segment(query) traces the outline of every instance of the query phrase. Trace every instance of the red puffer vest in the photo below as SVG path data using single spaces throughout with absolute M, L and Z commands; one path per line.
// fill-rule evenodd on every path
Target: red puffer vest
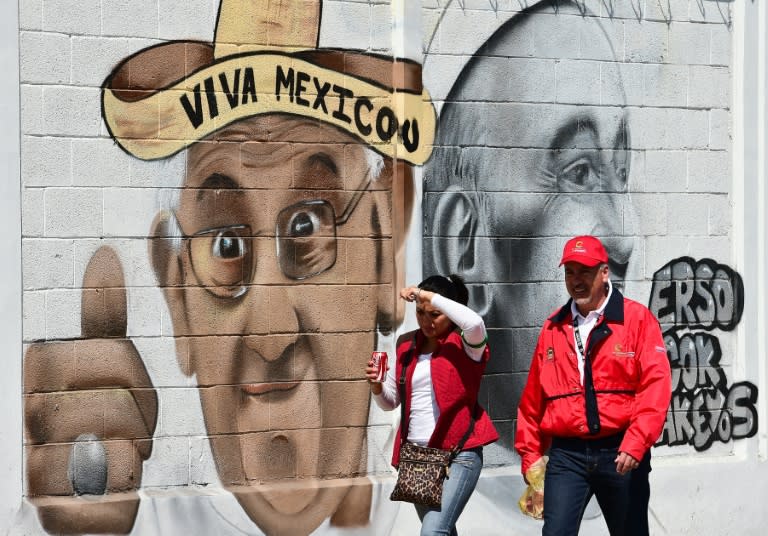
M 480 362 L 473 361 L 464 351 L 461 336 L 455 331 L 451 331 L 445 338 L 441 339 L 432 355 L 430 370 L 434 395 L 440 412 L 435 429 L 427 446 L 449 450 L 457 445 L 469 427 L 471 411 L 475 408 L 482 376 L 491 353 L 487 344 Z M 491 443 L 497 440 L 499 436 L 486 411 L 478 406 L 474 429 L 464 446 L 464 451 Z M 412 387 L 412 379 L 423 338 L 421 331 L 416 330 L 416 347 L 406 369 L 405 400 L 400 402 L 405 404 L 405 417 L 407 422 L 409 418 Z M 410 350 L 414 333 L 403 336 L 397 348 L 396 381 L 400 379 L 403 363 Z M 399 428 L 395 442 L 392 462 L 393 466 L 398 466 L 401 429 Z

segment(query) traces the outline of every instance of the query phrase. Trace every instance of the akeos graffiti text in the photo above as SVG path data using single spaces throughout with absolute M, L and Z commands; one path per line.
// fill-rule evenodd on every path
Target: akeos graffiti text
M 758 387 L 748 382 L 728 383 L 728 378 L 721 364 L 722 354 L 719 339 L 710 331 L 717 330 L 730 331 L 738 325 L 743 311 L 743 282 L 740 275 L 727 266 L 721 265 L 710 259 L 694 260 L 688 256 L 670 262 L 655 273 L 649 307 L 661 323 L 672 372 L 672 386 L 673 394 L 665 425 L 657 445 L 677 445 L 690 444 L 698 451 L 708 450 L 715 440 L 723 442 L 750 437 L 756 434 L 758 427 L 757 405 Z

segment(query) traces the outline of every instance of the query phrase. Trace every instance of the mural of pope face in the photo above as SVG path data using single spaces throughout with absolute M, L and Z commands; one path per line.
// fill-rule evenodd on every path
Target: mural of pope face
M 388 169 L 380 156 L 335 128 L 284 115 L 270 115 L 240 121 L 217 132 L 216 140 L 198 142 L 189 149 L 187 174 L 177 211 L 158 217 L 151 255 L 171 313 L 180 364 L 197 378 L 206 426 L 220 477 L 255 521 L 269 532 L 305 531 L 337 512 L 338 523 L 367 524 L 370 493 L 367 479 L 349 482 L 350 486 L 323 485 L 321 479 L 354 477 L 365 471 L 369 387 L 354 377 L 375 343 L 376 325 L 388 315 L 386 300 L 392 279 L 390 203 L 391 163 Z M 269 131 L 269 141 L 256 141 Z
M 480 48 L 461 71 L 441 110 L 436 149 L 424 172 L 424 273 L 464 273 L 471 284 L 472 301 L 485 315 L 493 348 L 508 348 L 507 358 L 496 359 L 488 373 L 525 371 L 541 321 L 559 303 L 560 294 L 546 291 L 546 282 L 560 282 L 561 275 L 556 269 L 563 237 L 584 234 L 600 235 L 610 252 L 612 277 L 619 285 L 627 275 L 634 246 L 634 211 L 628 191 L 630 133 L 621 72 L 614 62 L 621 42 L 598 18 L 583 13 L 577 3 L 566 1 L 536 3 L 506 21 Z M 525 375 L 521 374 L 518 381 L 487 382 L 499 397 L 512 402 L 503 406 L 508 413 L 492 415 L 501 420 L 513 414 Z M 596 86 L 601 67 L 604 79 L 616 81 L 601 93 Z M 511 447 L 512 429 L 500 423 L 504 445 Z M 533 57 L 519 51 L 531 42 L 538 46 Z
M 261 18 L 271 19 L 266 44 L 245 25 L 231 2 L 221 2 L 215 46 L 175 43 L 144 51 L 122 63 L 105 86 L 105 119 L 116 139 L 128 150 L 155 158 L 187 145 L 186 174 L 176 207 L 157 216 L 149 255 L 170 309 L 181 367 L 197 379 L 206 424 L 219 476 L 250 516 L 266 533 L 308 533 L 328 517 L 337 525 L 367 524 L 371 485 L 361 476 L 367 460 L 365 438 L 369 400 L 368 386 L 357 379 L 379 331 L 390 331 L 394 326 L 393 289 L 396 273 L 393 262 L 404 228 L 393 223 L 393 211 L 408 211 L 411 168 L 389 156 L 386 142 L 401 138 L 408 153 L 419 145 L 418 117 L 408 116 L 413 110 L 393 110 L 383 99 L 396 87 L 412 92 L 416 108 L 423 105 L 417 64 L 399 61 L 393 78 L 392 59 L 339 51 L 315 50 L 316 35 L 296 35 L 291 24 L 299 23 L 317 27 L 320 3 L 295 2 L 292 7 L 261 2 L 252 4 Z M 143 83 L 136 74 L 148 66 L 152 84 L 161 64 L 168 79 L 193 73 L 173 87 L 188 89 L 181 97 L 166 89 L 137 102 L 121 92 Z M 176 115 L 155 126 L 129 119 L 145 112 L 128 113 L 156 98 L 164 111 L 163 91 Z M 324 479 L 349 479 L 348 485 L 325 485 Z M 160 151 L 149 137 L 156 130 L 161 132 Z M 147 104 L 145 117 L 154 118 L 155 104 Z M 129 88 L 119 87 L 130 72 Z

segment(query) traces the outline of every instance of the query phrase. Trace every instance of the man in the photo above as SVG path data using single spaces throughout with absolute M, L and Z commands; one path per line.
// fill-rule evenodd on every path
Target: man
M 595 494 L 611 535 L 648 535 L 647 512 L 649 497 L 650 448 L 660 436 L 671 395 L 671 375 L 665 347 L 658 321 L 646 307 L 623 296 L 611 283 L 609 276 L 609 257 L 601 241 L 596 236 L 575 236 L 566 242 L 560 263 L 564 267 L 565 283 L 570 300 L 547 320 L 541 330 L 519 406 L 515 446 L 521 457 L 523 475 L 549 451 L 544 487 L 544 535 L 558 536 L 576 535 L 588 500 Z
M 561 236 L 591 233 L 602 235 L 611 254 L 610 267 L 614 283 L 630 277 L 630 260 L 634 247 L 634 211 L 627 188 L 630 161 L 628 116 L 621 72 L 615 60 L 621 57 L 621 35 L 599 18 L 581 13 L 579 2 L 547 0 L 534 4 L 505 22 L 468 61 L 442 107 L 435 151 L 424 172 L 424 273 L 465 273 L 471 292 L 471 303 L 487 320 L 491 347 L 508 351 L 489 366 L 487 384 L 492 391 L 506 393 L 504 399 L 515 405 L 525 376 L 509 374 L 526 370 L 527 362 L 514 356 L 527 356 L 535 341 L 539 321 L 556 305 L 558 297 L 540 284 L 557 278 L 553 263 L 541 263 L 541 259 L 558 259 Z M 494 411 L 493 401 L 489 409 L 507 446 L 511 449 L 513 422 L 504 420 L 509 408 Z
M 359 377 L 380 333 L 389 334 L 397 324 L 395 289 L 403 285 L 399 256 L 408 225 L 413 190 L 411 166 L 428 158 L 435 114 L 421 87 L 420 66 L 412 62 L 348 51 L 317 49 L 321 2 L 221 1 L 214 43 L 169 42 L 140 51 L 119 64 L 104 84 L 103 115 L 110 134 L 125 151 L 143 160 L 162 159 L 186 149 L 185 177 L 174 204 L 155 218 L 148 252 L 172 320 L 178 361 L 183 373 L 196 378 L 207 432 L 219 478 L 243 509 L 239 512 L 212 507 L 207 512 L 191 499 L 164 510 L 141 503 L 145 514 L 133 531 L 151 530 L 160 525 L 219 534 L 254 532 L 253 522 L 266 534 L 309 534 L 317 529 L 366 531 L 372 507 L 371 485 L 365 474 L 369 389 Z M 40 517 L 48 530 L 127 532 L 132 526 L 135 509 L 111 508 L 124 519 L 118 528 L 105 514 L 102 525 L 83 525 L 81 504 L 70 501 L 69 508 L 57 507 Z M 133 435 L 116 423 L 116 432 L 87 436 L 93 443 Z M 141 460 L 151 449 L 154 422 L 142 429 Z M 103 455 L 96 460 L 109 466 L 109 473 L 121 474 L 120 459 Z M 100 387 L 99 370 L 80 370 L 82 381 Z M 62 476 L 57 475 L 57 495 L 72 494 Z M 35 495 L 52 494 L 53 485 L 39 485 Z M 92 496 L 115 491 L 107 484 L 91 491 Z M 32 476 L 46 469 L 40 463 L 28 468 Z M 106 354 L 102 363 L 104 370 L 117 355 Z M 79 435 L 72 431 L 60 441 L 71 441 Z M 42 430 L 36 440 L 49 442 Z M 100 507 L 109 501 L 90 501 Z

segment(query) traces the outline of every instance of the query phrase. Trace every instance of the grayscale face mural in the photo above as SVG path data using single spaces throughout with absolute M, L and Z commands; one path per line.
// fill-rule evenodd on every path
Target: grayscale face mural
M 605 94 L 586 80 L 599 79 L 600 61 L 570 58 L 569 43 L 588 51 L 591 58 L 616 59 L 616 37 L 596 18 L 584 17 L 572 2 L 560 2 L 557 16 L 550 2 L 541 2 L 505 23 L 471 58 L 454 85 L 441 111 L 436 149 L 424 172 L 424 272 L 462 273 L 475 284 L 472 303 L 486 314 L 492 348 L 511 350 L 491 362 L 488 373 L 526 371 L 534 338 L 543 319 L 560 302 L 562 283 L 546 286 L 546 282 L 561 281 L 557 264 L 565 237 L 590 233 L 601 237 L 609 250 L 612 277 L 619 285 L 626 275 L 633 250 L 634 211 L 627 190 L 630 136 L 621 73 L 616 67 L 606 75 L 614 77 Z M 554 38 L 545 54 L 529 57 L 509 57 L 520 41 L 545 30 L 558 19 L 567 19 L 572 38 Z M 526 376 L 520 375 L 502 385 L 487 382 L 494 396 L 517 399 Z M 555 76 L 565 73 L 574 83 L 555 85 Z
M 648 203 L 648 179 L 656 174 L 658 189 L 691 188 L 668 183 L 679 178 L 679 159 L 686 171 L 706 177 L 710 171 L 697 161 L 726 156 L 719 141 L 705 133 L 713 118 L 700 108 L 723 106 L 723 102 L 693 93 L 695 68 L 659 65 L 690 57 L 672 49 L 678 28 L 640 38 L 632 35 L 634 21 L 644 18 L 644 11 L 605 2 L 599 17 L 582 3 L 563 0 L 526 3 L 494 32 L 466 62 L 441 107 L 435 153 L 424 168 L 423 225 L 423 272 L 462 273 L 471 284 L 471 304 L 484 313 L 494 354 L 483 383 L 488 404 L 506 449 L 512 450 L 514 414 L 525 379 L 535 338 L 544 319 L 566 299 L 558 261 L 564 241 L 573 235 L 597 234 L 608 248 L 612 283 L 637 301 L 648 301 L 664 323 L 670 305 L 662 305 L 673 290 L 657 290 L 680 279 L 694 273 L 718 273 L 711 282 L 689 283 L 685 290 L 724 288 L 723 281 L 733 283 L 733 294 L 713 293 L 719 316 L 732 313 L 727 331 L 737 324 L 742 305 L 739 274 L 706 260 L 681 272 L 687 261 L 672 261 L 653 276 L 653 296 L 637 295 L 636 288 L 645 289 L 657 252 L 648 250 L 648 235 L 680 232 L 666 227 L 702 202 L 694 196 L 654 197 L 664 202 Z M 756 387 L 748 383 L 729 384 L 719 358 L 731 359 L 712 333 L 689 332 L 702 326 L 685 314 L 664 327 L 676 384 L 667 425 L 658 445 L 692 444 L 697 450 L 707 450 L 716 439 L 723 442 L 752 436 L 757 429 Z M 700 68 L 714 77 L 701 94 L 718 94 L 718 67 Z M 693 108 L 688 116 L 667 109 L 670 103 Z M 633 183 L 640 191 L 640 206 L 630 194 Z M 694 61 L 704 63 L 711 61 L 707 53 Z M 686 147 L 697 147 L 700 152 L 686 155 Z M 696 189 L 699 175 L 687 179 Z M 654 16 L 673 17 L 663 9 Z M 660 107 L 658 112 L 637 106 Z

